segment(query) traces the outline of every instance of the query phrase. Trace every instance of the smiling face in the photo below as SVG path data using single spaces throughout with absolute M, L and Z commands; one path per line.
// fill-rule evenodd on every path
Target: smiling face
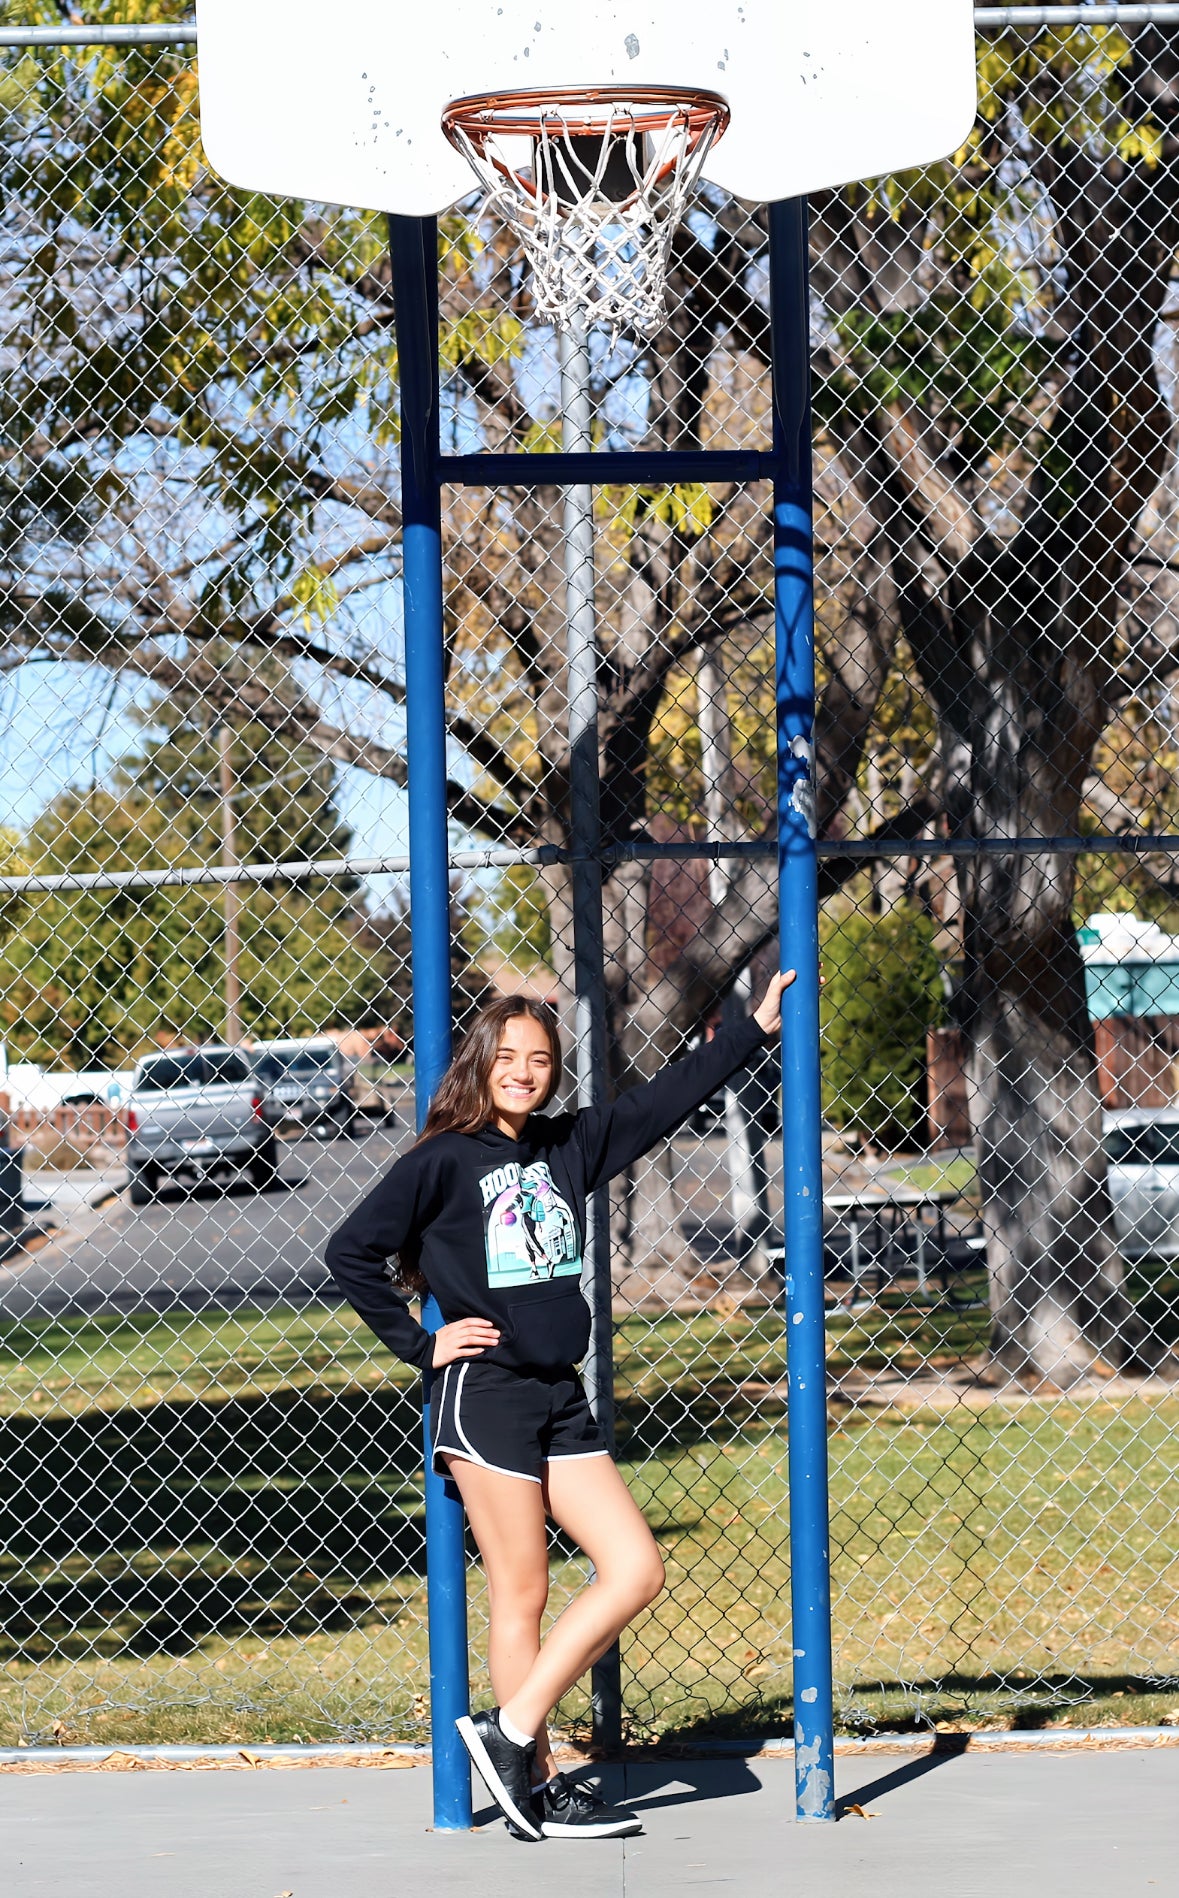
M 513 1138 L 518 1138 L 528 1114 L 544 1104 L 553 1080 L 553 1059 L 548 1036 L 540 1023 L 528 1016 L 517 1016 L 505 1022 L 492 1067 L 488 1084 L 495 1125 Z

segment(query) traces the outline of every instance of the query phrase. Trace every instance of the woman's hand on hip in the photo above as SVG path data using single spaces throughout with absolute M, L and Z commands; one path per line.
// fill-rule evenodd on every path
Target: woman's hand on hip
M 459 1320 L 441 1327 L 434 1335 L 432 1368 L 439 1368 L 457 1360 L 475 1357 L 499 1343 L 500 1331 L 487 1320 L 472 1317 Z
M 753 1012 L 754 1018 L 766 1035 L 778 1031 L 781 1026 L 781 997 L 785 990 L 794 982 L 796 971 L 790 970 L 773 975 L 762 1000 Z

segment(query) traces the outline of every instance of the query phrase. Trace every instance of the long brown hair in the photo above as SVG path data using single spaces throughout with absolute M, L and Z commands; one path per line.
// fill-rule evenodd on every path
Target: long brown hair
M 497 999 L 480 1010 L 463 1038 L 433 1098 L 427 1118 L 414 1146 L 445 1132 L 476 1133 L 494 1117 L 489 1080 L 507 1022 L 522 1018 L 534 1020 L 547 1035 L 552 1063 L 550 1085 L 540 1105 L 543 1111 L 557 1092 L 562 1077 L 562 1056 L 557 1017 L 547 1005 L 518 996 Z M 421 1294 L 428 1289 L 415 1252 L 408 1249 L 399 1254 L 395 1282 L 402 1290 Z

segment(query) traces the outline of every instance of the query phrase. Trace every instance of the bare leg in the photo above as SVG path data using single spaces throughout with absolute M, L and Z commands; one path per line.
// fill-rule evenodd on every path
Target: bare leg
M 529 1674 L 540 1651 L 540 1627 L 548 1593 L 549 1577 L 545 1509 L 541 1487 L 530 1481 L 491 1471 L 459 1458 L 447 1458 L 450 1475 L 459 1490 L 485 1570 L 489 1602 L 489 1672 L 498 1705 L 513 1697 Z M 537 1733 L 536 1773 L 541 1780 L 557 1772 L 544 1716 L 524 1731 Z
M 650 1529 L 610 1457 L 555 1459 L 548 1464 L 544 1500 L 553 1519 L 583 1549 L 595 1566 L 595 1579 L 568 1606 L 551 1629 L 531 1667 L 507 1700 L 498 1702 L 510 1721 L 526 1733 L 539 1730 L 560 1698 L 604 1652 L 639 1611 L 655 1599 L 664 1585 L 664 1566 Z

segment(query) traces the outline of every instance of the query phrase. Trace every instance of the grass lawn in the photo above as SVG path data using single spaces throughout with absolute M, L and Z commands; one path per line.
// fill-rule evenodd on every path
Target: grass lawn
M 883 1177 L 886 1183 L 908 1187 L 924 1192 L 951 1191 L 967 1197 L 974 1190 L 977 1178 L 977 1168 L 973 1156 L 962 1154 L 947 1162 L 925 1161 L 889 1169 Z
M 0 1744 L 60 1738 L 111 1743 L 423 1737 L 427 1729 L 420 1450 L 413 1376 L 371 1355 L 367 1334 L 350 1312 L 285 1308 L 185 1319 L 103 1319 L 11 1327 L 0 1338 L 0 1461 L 10 1485 L 0 1502 Z M 832 1431 L 831 1454 L 837 1673 L 843 1727 L 1157 1721 L 1179 1708 L 1179 1540 L 1173 1504 L 1179 1456 L 1179 1398 L 997 1403 L 982 1411 L 849 1413 Z M 781 1314 L 717 1310 L 691 1316 L 628 1317 L 617 1335 L 620 1458 L 667 1556 L 671 1589 L 626 1639 L 627 1703 L 636 1736 L 782 1732 L 790 1726 L 790 1650 Z M 986 1315 L 897 1304 L 889 1311 L 832 1320 L 832 1364 L 900 1368 L 971 1354 L 981 1344 Z M 580 1577 L 580 1565 L 557 1554 L 554 1608 Z M 584 1731 L 585 1696 L 570 1695 L 565 1723 Z M 472 1576 L 472 1628 L 482 1621 L 481 1581 Z
M 34 1414 L 43 1419 L 150 1406 L 318 1387 L 339 1389 L 359 1383 L 413 1386 L 413 1373 L 385 1357 L 376 1362 L 367 1329 L 353 1312 L 315 1306 L 304 1312 L 283 1306 L 266 1311 L 212 1312 L 206 1317 L 137 1315 L 39 1321 L 0 1328 L 0 1417 Z

